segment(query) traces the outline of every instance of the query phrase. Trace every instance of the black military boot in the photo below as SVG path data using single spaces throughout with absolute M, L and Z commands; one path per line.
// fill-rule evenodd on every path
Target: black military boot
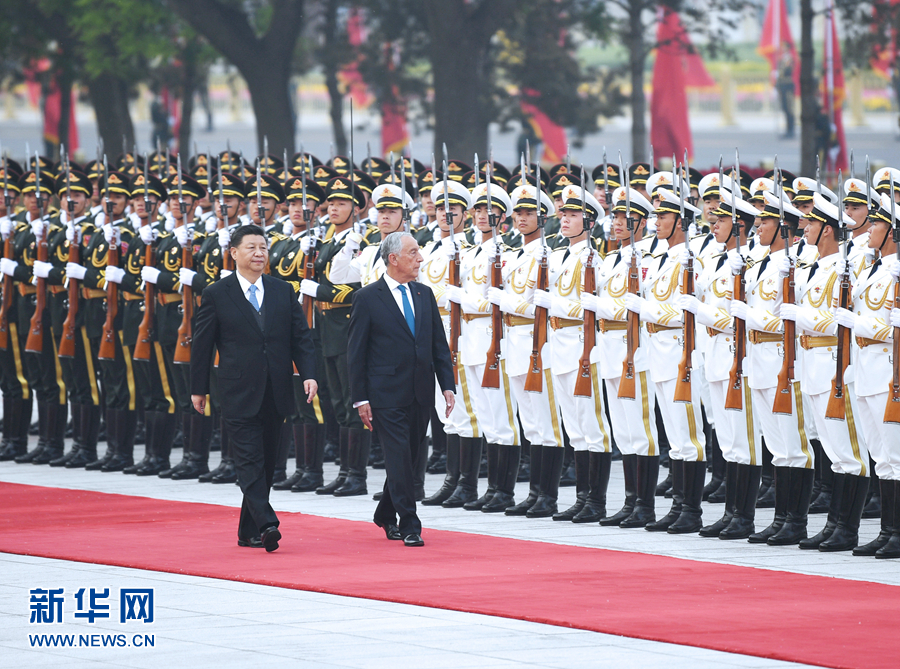
M 829 538 L 835 530 L 840 516 L 842 501 L 846 479 L 845 475 L 832 473 L 829 482 L 828 489 L 828 498 L 830 506 L 825 525 L 822 530 L 815 535 L 801 540 L 798 545 L 800 549 L 807 550 L 814 550 L 818 548 L 820 544 Z
M 152 452 L 150 460 L 144 465 L 140 466 L 136 472 L 137 476 L 157 476 L 162 472 L 170 469 L 170 459 L 177 426 L 175 413 L 164 412 L 154 412 L 152 429 L 148 424 L 149 436 L 152 436 L 152 444 L 148 444 L 151 448 Z M 145 422 L 148 420 L 145 414 Z
M 446 437 L 446 472 L 444 480 L 441 487 L 437 492 L 423 500 L 422 504 L 426 506 L 436 506 L 440 505 L 445 501 L 450 498 L 457 486 L 460 474 L 460 436 L 449 433 Z
M 829 538 L 824 541 L 817 547 L 820 552 L 834 552 L 851 550 L 857 547 L 859 538 L 858 533 L 860 522 L 869 484 L 869 476 L 844 475 L 844 482 L 839 519 L 836 528 Z
M 190 464 L 190 458 L 192 442 L 191 431 L 192 428 L 191 413 L 194 413 L 192 408 L 190 413 L 181 413 L 181 431 L 183 443 L 182 448 L 182 460 L 175 465 L 162 470 L 157 474 L 161 478 L 171 478 L 175 472 L 188 468 Z
M 90 471 L 99 471 L 114 458 L 118 449 L 117 435 L 115 422 L 116 418 L 115 410 L 106 406 L 102 411 L 106 428 L 106 450 L 103 456 L 85 465 L 85 470 Z
M 459 478 L 455 491 L 441 504 L 445 508 L 458 508 L 463 507 L 465 503 L 476 500 L 478 496 L 477 491 L 478 481 L 481 462 L 482 441 L 481 437 L 475 438 L 460 437 L 459 445 Z
M 711 503 L 721 503 L 725 501 L 725 490 L 721 488 L 724 482 L 727 470 L 727 466 L 719 444 L 716 431 L 713 429 L 709 429 L 710 441 L 711 468 L 712 474 L 711 480 L 703 487 L 703 501 L 708 501 Z
M 588 474 L 589 490 L 585 504 L 579 513 L 571 520 L 575 523 L 593 523 L 600 522 L 606 517 L 606 500 L 613 455 L 611 452 L 589 452 Z
M 704 527 L 699 531 L 699 535 L 703 537 L 718 537 L 721 532 L 730 524 L 734 515 L 737 493 L 737 488 L 738 464 L 733 462 L 726 462 L 726 471 L 723 484 L 725 487 L 725 508 L 723 516 L 717 521 L 710 525 Z
M 790 487 L 791 481 L 790 477 L 791 467 L 774 467 L 773 472 L 774 478 L 771 486 L 774 490 L 774 515 L 773 522 L 767 527 L 759 532 L 752 534 L 748 537 L 748 543 L 765 543 L 781 529 L 785 523 L 790 496 Z M 760 509 L 758 501 L 756 507 Z
M 48 423 L 47 414 L 49 403 L 47 402 L 37 401 L 38 411 L 38 420 L 39 434 L 38 442 L 35 448 L 21 455 L 15 457 L 14 460 L 17 464 L 25 464 L 33 462 L 36 457 L 41 456 L 43 452 L 46 448 L 49 440 L 48 435 Z
M 891 485 L 893 489 L 891 499 L 893 503 L 893 511 L 892 516 L 894 521 L 891 535 L 885 545 L 876 551 L 875 557 L 879 559 L 893 559 L 900 558 L 900 525 L 897 521 L 900 517 L 900 481 L 894 480 L 890 480 L 886 482 Z M 888 499 L 884 498 L 883 503 L 887 503 Z
M 134 464 L 134 449 L 137 425 L 137 411 L 124 409 L 114 411 L 113 422 L 113 433 L 117 445 L 115 456 L 100 469 L 104 472 L 116 472 L 121 471 Z
M 698 532 L 702 527 L 702 496 L 707 468 L 707 463 L 702 461 L 684 461 L 684 497 L 680 515 L 667 529 L 668 534 L 685 534 Z
M 131 465 L 123 468 L 122 473 L 129 475 L 136 474 L 139 469 L 148 465 L 151 461 L 153 457 L 153 446 L 154 442 L 153 435 L 153 430 L 156 424 L 156 412 L 145 410 L 143 414 L 144 424 L 144 456 L 142 460 Z
M 11 400 L 12 408 L 10 418 L 11 432 L 6 449 L 0 455 L 0 461 L 10 461 L 27 453 L 28 447 L 28 434 L 31 422 L 32 408 L 32 398 L 24 400 L 20 399 Z M 8 419 L 4 415 L 4 423 Z
M 523 440 L 522 454 L 520 459 L 516 482 L 530 482 L 531 443 L 526 440 Z
M 230 442 L 227 431 L 225 428 L 224 421 L 220 415 L 219 420 L 219 447 L 221 452 L 220 461 L 216 468 L 198 477 L 198 482 L 203 483 L 212 482 L 214 478 L 220 474 L 225 472 L 229 465 L 230 460 Z M 214 441 L 211 441 L 211 450 L 214 443 Z
M 497 462 L 497 474 L 496 489 L 494 495 L 480 510 L 485 513 L 494 513 L 503 512 L 514 506 L 514 493 L 522 447 L 502 445 L 498 447 Z
M 654 522 L 646 524 L 645 529 L 652 532 L 660 532 L 667 531 L 670 525 L 676 521 L 681 514 L 683 505 L 685 492 L 684 483 L 685 472 L 684 461 L 671 459 L 670 462 L 670 473 L 672 476 L 672 505 L 668 513 L 662 518 Z
M 574 451 L 574 464 L 576 495 L 575 503 L 569 508 L 563 511 L 553 514 L 553 521 L 572 521 L 577 514 L 584 508 L 590 487 L 589 478 L 589 463 L 590 457 L 588 451 Z
M 673 473 L 671 464 L 672 460 L 669 460 L 668 472 L 666 477 L 663 481 L 658 483 L 655 488 L 655 496 L 666 497 L 672 497 L 673 479 Z
M 734 514 L 728 526 L 720 532 L 719 538 L 723 540 L 746 539 L 755 532 L 755 514 L 761 475 L 762 467 L 742 464 L 736 466 L 736 474 Z
M 426 472 L 430 474 L 447 474 L 447 437 L 443 426 L 435 409 L 432 409 L 431 416 L 431 443 L 432 451 L 426 466 Z
M 870 456 L 869 460 L 870 464 L 869 470 L 873 479 L 873 483 L 869 490 L 869 494 L 864 508 L 862 517 L 867 519 L 874 518 L 880 518 L 882 509 L 880 486 L 873 484 L 878 477 L 874 462 Z
M 190 441 L 188 460 L 186 466 L 172 473 L 172 480 L 184 480 L 197 479 L 201 475 L 209 472 L 208 462 L 210 445 L 213 428 L 213 421 L 212 417 L 193 412 L 191 416 Z
M 324 424 L 311 423 L 302 425 L 303 433 L 301 441 L 304 447 L 304 471 L 300 480 L 291 488 L 291 492 L 313 492 L 319 487 L 323 485 L 323 469 L 326 429 Z
M 3 435 L 0 441 L 0 461 L 6 461 L 14 459 L 14 455 L 10 457 L 8 453 L 12 438 L 12 430 L 13 420 L 12 418 L 14 410 L 13 406 L 14 400 L 4 395 L 2 399 L 3 407 Z
M 796 545 L 807 536 L 808 511 L 815 474 L 814 468 L 790 468 L 790 493 L 786 518 L 783 526 L 778 532 L 767 540 L 768 545 L 773 546 Z
M 765 446 L 765 438 L 762 436 L 762 446 L 761 450 L 762 458 L 762 468 L 760 489 L 757 495 L 757 508 L 775 508 L 775 494 L 774 481 L 775 477 L 774 468 L 772 461 L 772 455 Z
M 565 440 L 565 451 L 560 480 L 559 487 L 572 487 L 576 485 L 577 481 L 577 477 L 575 467 L 575 451 L 569 444 L 568 436 L 565 432 L 565 427 L 563 426 Z
M 550 517 L 558 511 L 557 505 L 559 484 L 562 471 L 564 456 L 564 449 L 554 446 L 542 446 L 541 462 L 540 492 L 536 501 L 532 507 L 528 509 L 525 515 L 529 518 L 539 518 Z
M 853 549 L 853 555 L 858 556 L 875 556 L 877 551 L 885 546 L 888 542 L 891 536 L 895 522 L 894 513 L 894 486 L 893 481 L 883 479 L 879 479 L 878 483 L 881 489 L 882 507 L 882 513 L 879 533 L 873 541 Z
M 349 465 L 347 469 L 347 475 L 343 484 L 336 489 L 333 494 L 337 497 L 357 496 L 367 494 L 367 467 L 370 453 L 372 432 L 366 429 L 350 429 L 348 435 L 348 443 Z
M 349 428 L 339 427 L 339 445 L 338 450 L 340 459 L 338 476 L 328 484 L 320 487 L 316 489 L 316 494 L 324 495 L 327 494 L 331 495 L 343 484 L 347 476 L 349 460 Z
M 38 465 L 47 464 L 51 461 L 63 455 L 65 446 L 65 433 L 67 421 L 67 405 L 50 402 L 47 407 L 47 421 L 48 427 L 47 444 L 43 451 L 31 460 L 32 464 Z
M 819 440 L 809 440 L 813 446 L 816 460 L 815 464 L 818 475 L 817 478 L 818 489 L 814 489 L 811 503 L 810 504 L 809 514 L 821 514 L 830 512 L 834 475 L 832 468 L 832 463 L 825 452 Z
M 373 432 L 370 435 L 370 440 L 371 444 L 369 454 L 369 459 L 367 465 L 372 467 L 374 469 L 385 469 L 384 453 L 381 444 L 380 439 L 377 433 Z
M 303 424 L 295 424 L 291 423 L 291 428 L 293 436 L 293 440 L 295 461 L 295 469 L 293 473 L 283 481 L 272 485 L 272 490 L 290 490 L 302 480 L 305 470 L 305 448 Z
M 82 413 L 83 433 L 83 442 L 79 451 L 66 461 L 63 466 L 67 468 L 81 468 L 97 459 L 97 448 L 100 423 L 100 418 L 103 412 L 103 407 L 91 404 L 85 404 L 80 407 Z
M 630 454 L 621 456 L 624 477 L 625 497 L 625 501 L 621 510 L 611 516 L 606 517 L 599 520 L 600 526 L 613 526 L 618 525 L 632 514 L 634 510 L 637 497 L 637 468 L 638 456 L 634 454 Z
M 538 498 L 540 493 L 540 480 L 542 468 L 542 457 L 543 451 L 541 446 L 533 444 L 529 446 L 529 460 L 530 464 L 529 469 L 529 492 L 525 500 L 513 506 L 506 509 L 504 513 L 508 516 L 526 516 L 528 510 L 534 505 Z
M 488 466 L 488 484 L 486 492 L 480 497 L 473 501 L 465 503 L 462 507 L 466 510 L 475 511 L 480 511 L 492 498 L 496 492 L 497 488 L 499 460 L 499 452 L 502 447 L 498 444 L 486 443 L 486 451 Z
M 656 520 L 655 507 L 655 492 L 658 479 L 660 456 L 636 456 L 635 475 L 636 494 L 634 508 L 630 515 L 619 523 L 619 527 L 627 529 L 634 528 L 642 528 Z

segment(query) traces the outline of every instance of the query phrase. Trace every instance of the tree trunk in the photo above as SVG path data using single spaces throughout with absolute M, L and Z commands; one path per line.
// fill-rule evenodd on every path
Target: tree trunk
M 287 71 L 275 71 L 269 63 L 263 62 L 250 68 L 241 68 L 241 72 L 247 83 L 255 116 L 259 154 L 263 151 L 264 137 L 268 137 L 268 142 L 270 154 L 280 156 L 285 149 L 291 157 L 294 152 L 294 134 L 292 102 L 289 92 L 289 75 Z
M 643 0 L 632 0 L 629 4 L 629 32 L 628 37 L 630 78 L 631 82 L 631 102 L 632 122 L 631 137 L 632 151 L 632 162 L 639 162 L 647 160 L 646 98 L 644 91 L 644 76 L 646 56 L 644 40 L 644 26 L 642 20 Z
M 324 45 L 322 53 L 322 62 L 325 73 L 326 86 L 329 97 L 329 111 L 336 154 L 341 155 L 347 155 L 347 136 L 342 122 L 343 106 L 343 96 L 340 90 L 338 77 L 339 61 L 337 50 L 338 35 L 337 18 L 338 0 L 329 0 L 325 8 Z
M 61 94 L 60 115 L 57 132 L 59 142 L 56 152 L 57 158 L 59 158 L 59 146 L 65 146 L 68 152 L 71 153 L 69 133 L 70 127 L 70 118 L 72 111 L 72 97 L 73 79 L 71 70 L 65 67 L 61 69 L 57 78 L 57 85 Z
M 192 154 L 191 138 L 192 132 L 192 119 L 195 93 L 197 85 L 197 59 L 199 47 L 197 40 L 190 40 L 182 53 L 183 70 L 182 75 L 181 106 L 181 122 L 178 137 L 178 150 L 184 157 Z
M 126 146 L 132 146 L 134 142 L 134 130 L 128 106 L 128 87 L 126 82 L 109 73 L 104 73 L 88 81 L 90 98 L 95 111 L 99 134 L 104 144 L 107 154 L 112 157 L 116 156 L 117 147 L 121 146 L 123 135 L 126 139 Z
M 812 6 L 812 0 L 800 0 L 801 22 L 800 79 L 801 114 L 801 125 L 800 160 L 801 166 L 800 175 L 811 175 L 815 172 L 816 152 L 816 138 L 817 100 L 814 73 L 815 61 L 812 38 L 812 32 L 814 13 Z

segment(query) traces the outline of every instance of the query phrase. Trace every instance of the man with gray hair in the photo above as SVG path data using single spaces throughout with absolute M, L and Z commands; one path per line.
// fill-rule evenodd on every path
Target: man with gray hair
M 385 273 L 379 280 L 359 290 L 354 297 L 350 316 L 348 357 L 351 399 L 363 423 L 378 434 L 384 451 L 386 478 L 383 494 L 374 514 L 374 522 L 384 530 L 388 539 L 402 540 L 406 546 L 422 546 L 421 523 L 416 513 L 413 466 L 424 439 L 434 396 L 435 376 L 443 392 L 448 416 L 455 403 L 455 386 L 449 349 L 435 298 L 430 289 L 416 281 L 422 259 L 417 242 L 409 233 L 395 232 L 383 239 L 380 250 L 385 266 Z

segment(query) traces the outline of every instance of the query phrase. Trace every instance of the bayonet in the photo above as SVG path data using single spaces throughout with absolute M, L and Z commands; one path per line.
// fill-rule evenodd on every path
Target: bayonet
M 367 166 L 367 173 L 370 178 L 372 177 L 371 160 L 371 153 L 370 142 L 367 141 L 367 158 L 366 162 Z M 391 162 L 392 176 L 393 174 L 393 154 L 391 157 Z
M 818 154 L 816 157 L 816 192 L 821 195 L 820 170 L 820 160 Z
M 866 173 L 865 177 L 867 189 L 866 188 L 867 202 L 867 212 L 871 214 L 872 208 L 871 181 L 871 176 L 869 156 L 867 154 L 866 159 Z
M 455 249 L 456 248 L 455 231 L 455 227 L 453 223 L 453 215 L 450 210 L 449 203 L 448 170 L 448 157 L 446 144 L 444 142 L 442 147 L 443 153 L 443 161 L 442 165 L 443 169 L 444 203 L 445 216 L 449 228 L 449 232 Z
M 265 210 L 262 205 L 261 182 L 261 159 L 257 157 L 256 164 L 256 197 L 259 222 L 259 225 L 265 229 Z
M 568 142 L 567 144 L 566 155 L 566 171 L 567 173 L 571 173 L 570 153 L 570 146 Z M 604 148 L 604 156 L 605 154 L 605 146 Z
M 405 189 L 406 181 L 406 170 L 402 152 L 401 153 L 401 194 L 402 220 L 404 227 L 404 231 L 408 233 L 410 229 L 409 211 L 406 206 L 406 193 Z
M 649 151 L 649 176 L 653 175 L 655 171 L 654 156 L 654 149 L 651 143 Z M 674 169 L 674 164 L 673 167 Z
M 525 164 L 528 170 L 526 174 L 529 175 L 531 174 L 531 159 L 530 140 L 526 139 L 526 145 Z
M 480 171 L 477 151 L 474 155 L 474 165 L 475 165 L 474 169 L 475 189 L 480 185 L 479 174 Z
M 179 208 L 181 215 L 181 219 L 182 225 L 187 226 L 187 222 L 186 218 L 187 212 L 187 205 L 184 200 L 183 195 L 183 178 L 182 171 L 181 158 L 180 153 L 177 156 L 177 163 L 176 167 L 177 171 L 178 197 L 179 201 Z
M 608 164 L 606 148 L 604 145 L 603 152 L 603 165 L 604 187 L 604 197 L 607 208 L 608 215 L 612 215 L 610 211 L 611 205 L 612 196 L 609 190 L 608 177 Z
M 361 235 L 365 232 L 359 228 L 358 209 L 355 197 L 356 193 L 355 180 L 354 145 L 353 101 L 351 97 L 350 102 L 350 139 L 349 156 L 350 164 L 349 168 L 351 180 L 351 201 L 353 204 L 354 229 Z

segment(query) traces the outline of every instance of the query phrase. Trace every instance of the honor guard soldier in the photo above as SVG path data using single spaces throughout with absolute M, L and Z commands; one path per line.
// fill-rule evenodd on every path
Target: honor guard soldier
M 593 169 L 591 177 L 594 184 L 594 196 L 602 207 L 604 214 L 596 223 L 603 229 L 603 239 L 610 240 L 613 217 L 612 207 L 613 203 L 612 195 L 620 186 L 619 167 L 606 161 Z
M 436 181 L 441 181 L 443 176 L 438 170 L 436 174 L 429 168 L 417 173 L 417 182 L 419 190 L 418 195 L 421 205 L 421 210 L 424 216 L 424 220 L 418 229 L 413 231 L 414 236 L 421 247 L 434 240 L 437 226 L 436 212 L 431 193 Z

